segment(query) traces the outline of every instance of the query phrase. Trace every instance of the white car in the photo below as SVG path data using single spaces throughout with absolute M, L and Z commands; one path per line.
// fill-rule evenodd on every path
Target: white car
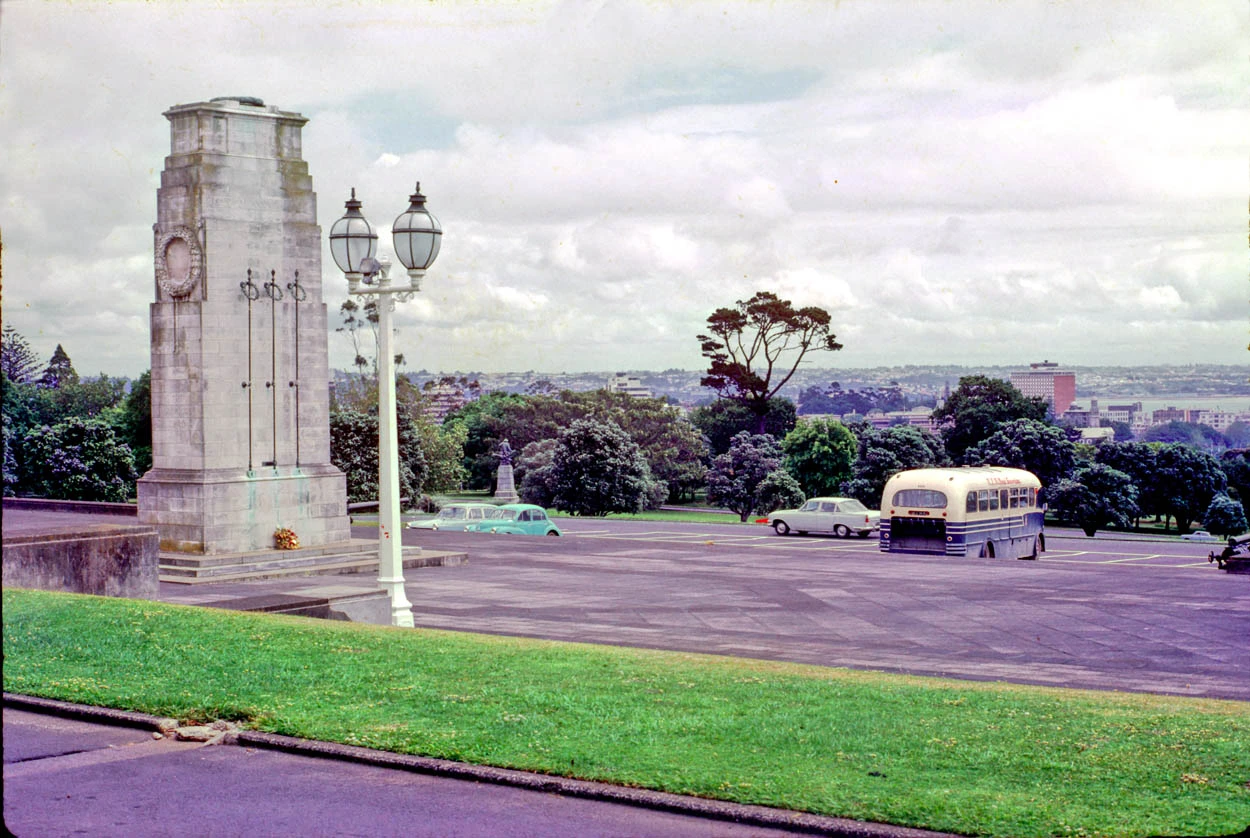
M 438 531 L 463 531 L 468 525 L 478 523 L 488 518 L 496 509 L 495 505 L 483 503 L 452 503 L 443 507 L 435 518 L 408 522 L 407 528 L 426 529 Z
M 1219 538 L 1212 536 L 1209 532 L 1200 530 L 1187 534 L 1181 536 L 1181 540 L 1187 541 L 1204 542 L 1220 542 Z
M 767 522 L 780 535 L 786 535 L 793 531 L 800 534 L 815 533 L 830 533 L 846 538 L 853 532 L 865 539 L 879 526 L 879 510 L 870 510 L 854 498 L 820 497 L 807 500 L 799 509 L 775 511 L 768 516 Z

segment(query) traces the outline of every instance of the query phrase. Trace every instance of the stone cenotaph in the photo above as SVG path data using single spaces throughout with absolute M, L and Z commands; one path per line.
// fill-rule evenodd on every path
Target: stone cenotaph
M 171 147 L 158 190 L 155 235 L 155 302 L 150 306 L 153 467 L 138 483 L 139 521 L 157 526 L 162 552 L 193 554 L 244 553 L 274 549 L 277 528 L 291 529 L 303 548 L 350 542 L 345 477 L 330 463 L 327 310 L 322 300 L 321 261 L 322 243 L 311 176 L 301 154 L 301 129 L 308 119 L 245 96 L 175 106 L 164 114 L 171 123 Z

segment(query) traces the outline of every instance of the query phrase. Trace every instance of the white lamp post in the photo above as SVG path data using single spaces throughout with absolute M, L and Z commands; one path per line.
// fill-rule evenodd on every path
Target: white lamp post
M 379 537 L 379 584 L 389 591 L 391 603 L 391 625 L 413 627 L 413 618 L 404 588 L 400 506 L 397 417 L 391 315 L 394 300 L 407 301 L 420 289 L 420 278 L 438 255 L 442 233 L 440 224 L 425 208 L 418 183 L 407 210 L 396 219 L 392 229 L 394 249 L 408 273 L 408 281 L 393 285 L 389 276 L 390 262 L 376 260 L 377 235 L 361 213 L 354 189 L 346 205 L 347 213 L 332 226 L 329 239 L 333 258 L 348 280 L 350 294 L 359 296 L 378 295 Z

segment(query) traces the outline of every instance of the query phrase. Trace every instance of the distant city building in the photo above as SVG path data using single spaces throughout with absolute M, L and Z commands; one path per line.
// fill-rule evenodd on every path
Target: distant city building
M 1132 425 L 1137 417 L 1143 413 L 1143 405 L 1141 401 L 1126 405 L 1108 405 L 1103 412 L 1103 418 L 1107 419 L 1114 422 L 1121 422 L 1130 425 Z
M 1152 424 L 1157 425 L 1165 424 L 1174 421 L 1181 422 L 1185 422 L 1189 421 L 1189 410 L 1169 406 L 1165 408 L 1152 411 Z
M 449 413 L 462 407 L 469 401 L 463 388 L 455 384 L 449 383 L 433 383 L 423 391 L 426 401 L 424 411 L 426 415 L 440 424 Z
M 1074 372 L 1059 369 L 1059 364 L 1046 361 L 1031 364 L 1028 371 L 1012 372 L 1010 383 L 1026 397 L 1040 397 L 1050 405 L 1053 415 L 1058 417 L 1066 413 L 1074 401 L 1076 392 L 1076 378 Z
M 606 389 L 615 392 L 621 392 L 631 396 L 642 398 L 652 398 L 652 392 L 643 385 L 640 379 L 619 371 L 609 378 Z

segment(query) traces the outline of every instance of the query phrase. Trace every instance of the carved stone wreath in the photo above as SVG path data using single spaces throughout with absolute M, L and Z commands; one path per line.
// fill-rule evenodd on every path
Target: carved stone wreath
M 203 255 L 195 232 L 185 227 L 177 227 L 158 237 L 155 250 L 155 267 L 157 283 L 164 292 L 175 299 L 186 299 L 201 279 Z

